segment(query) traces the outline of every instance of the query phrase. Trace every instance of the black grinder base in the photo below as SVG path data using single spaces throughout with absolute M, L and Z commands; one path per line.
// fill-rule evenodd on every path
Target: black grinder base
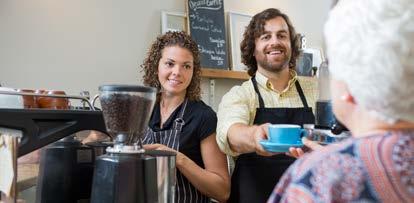
M 108 153 L 99 157 L 96 160 L 91 198 L 91 203 L 105 203 L 124 202 L 145 203 L 158 201 L 157 176 L 157 165 L 156 158 L 148 155 L 137 153 Z
M 91 188 L 94 166 L 94 153 L 92 148 L 82 145 L 79 141 L 73 140 L 68 140 L 64 141 L 58 141 L 48 146 L 41 150 L 39 173 L 36 192 L 36 202 L 49 203 L 54 203 L 59 202 L 63 203 L 76 202 L 80 200 L 88 200 L 90 197 Z

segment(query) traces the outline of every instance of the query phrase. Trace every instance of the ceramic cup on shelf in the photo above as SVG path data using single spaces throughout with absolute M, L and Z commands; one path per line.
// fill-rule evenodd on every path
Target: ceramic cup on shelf
M 49 96 L 44 96 L 46 97 L 39 97 L 37 101 L 40 108 L 53 109 L 68 109 L 69 107 L 69 100 L 66 98 L 53 97 Z M 66 95 L 64 91 L 56 90 L 48 90 L 44 92 L 47 95 Z
M 45 94 L 46 92 L 46 90 L 41 89 L 37 89 L 36 91 L 35 89 L 35 94 Z M 39 99 L 42 97 L 38 96 L 35 96 L 36 102 L 37 103 L 39 108 L 40 108 L 39 101 Z
M 30 96 L 24 95 L 26 96 L 22 96 L 23 100 L 24 107 L 25 109 L 36 108 L 38 107 L 36 98 L 34 97 L 36 96 Z M 35 91 L 30 89 L 19 89 L 16 91 L 23 93 L 35 93 Z

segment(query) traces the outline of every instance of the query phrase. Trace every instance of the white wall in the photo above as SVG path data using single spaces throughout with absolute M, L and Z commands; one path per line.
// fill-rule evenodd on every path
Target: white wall
M 97 93 L 98 86 L 105 83 L 116 83 L 141 84 L 141 74 L 139 70 L 139 65 L 142 61 L 150 44 L 160 32 L 160 10 L 178 11 L 185 12 L 185 0 L 145 0 L 120 0 L 30 0 L 24 1 L 0 0 L 0 83 L 4 86 L 19 88 L 42 89 L 57 89 L 64 90 L 69 94 L 78 94 L 83 90 L 88 90 L 93 94 Z M 308 47 L 322 47 L 322 29 L 330 4 L 330 0 L 224 0 L 225 11 L 234 11 L 242 13 L 253 14 L 270 7 L 279 8 L 290 16 L 298 32 L 305 34 L 308 40 Z M 216 79 L 215 98 L 212 105 L 215 109 L 223 94 L 234 85 L 242 83 L 235 80 Z M 203 79 L 202 86 L 205 94 L 208 94 L 208 79 Z

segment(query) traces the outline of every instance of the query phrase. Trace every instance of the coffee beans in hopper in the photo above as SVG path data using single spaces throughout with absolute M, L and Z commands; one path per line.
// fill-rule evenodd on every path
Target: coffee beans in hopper
M 149 99 L 140 96 L 127 94 L 114 93 L 110 94 L 105 94 L 100 96 L 100 99 L 105 122 L 108 132 L 113 136 L 119 134 L 127 134 L 134 133 L 141 130 L 145 129 L 150 115 L 152 110 L 153 101 Z

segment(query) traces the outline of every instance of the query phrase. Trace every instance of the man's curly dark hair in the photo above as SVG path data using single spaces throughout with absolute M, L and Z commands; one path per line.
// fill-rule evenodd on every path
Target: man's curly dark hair
M 201 96 L 200 82 L 201 78 L 201 72 L 199 51 L 198 46 L 194 40 L 187 34 L 182 31 L 180 32 L 168 32 L 162 35 L 158 36 L 151 46 L 143 63 L 141 66 L 143 73 L 144 71 L 143 81 L 144 85 L 155 87 L 159 90 L 161 89 L 161 85 L 158 79 L 158 68 L 159 62 L 162 56 L 162 52 L 164 48 L 168 47 L 177 46 L 184 48 L 188 50 L 192 53 L 193 57 L 193 74 L 191 82 L 187 88 L 186 97 L 190 100 L 200 100 Z
M 248 74 L 251 76 L 255 75 L 257 68 L 257 62 L 254 55 L 255 47 L 255 40 L 263 34 L 266 21 L 273 19 L 277 17 L 281 17 L 285 20 L 288 25 L 292 52 L 291 54 L 291 58 L 289 62 L 289 68 L 295 69 L 296 64 L 296 60 L 299 55 L 299 37 L 296 33 L 295 29 L 292 24 L 287 15 L 283 13 L 279 10 L 274 8 L 269 8 L 255 15 L 250 22 L 245 31 L 243 35 L 243 39 L 240 45 L 242 58 L 242 62 L 248 67 Z

